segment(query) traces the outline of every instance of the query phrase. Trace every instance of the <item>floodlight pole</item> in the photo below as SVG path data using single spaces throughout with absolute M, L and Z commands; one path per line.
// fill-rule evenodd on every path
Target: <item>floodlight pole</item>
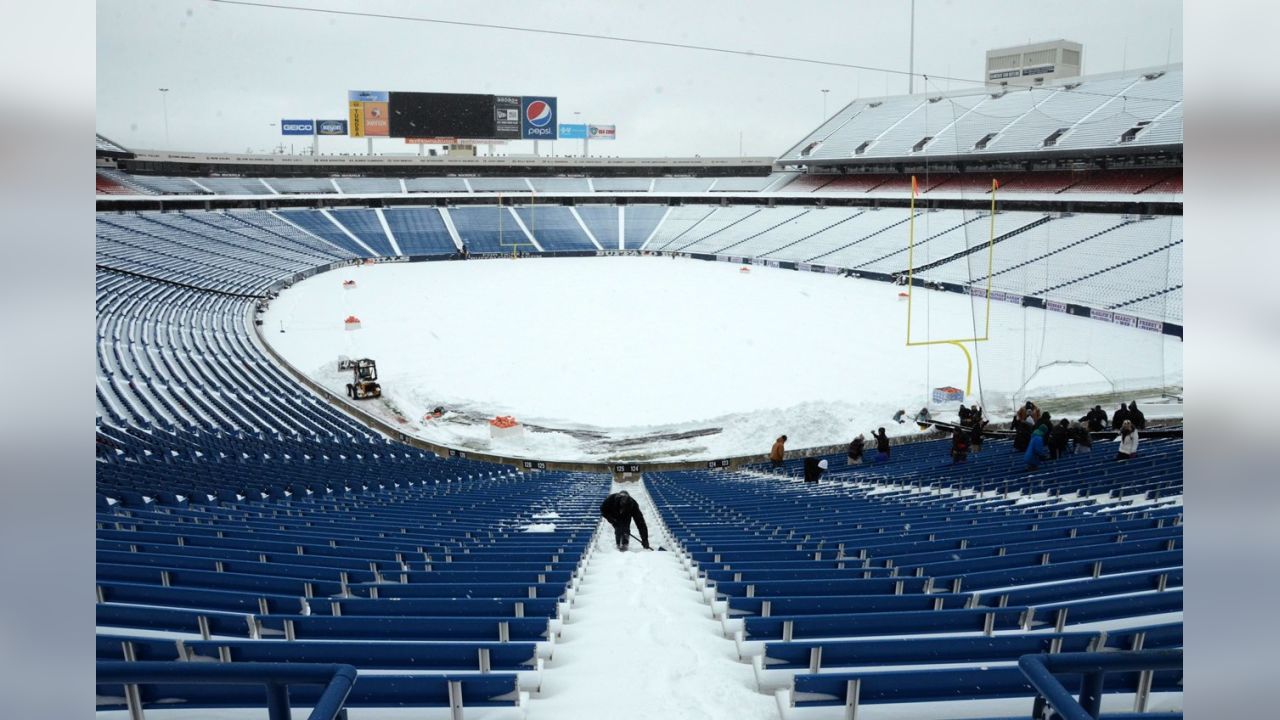
M 909 50 L 909 62 L 908 95 L 913 94 L 914 80 L 914 36 L 915 6 L 915 0 L 910 0 L 910 27 Z
M 830 89 L 821 89 L 820 92 L 822 93 L 823 103 L 823 110 L 822 117 L 820 122 L 825 122 L 827 118 L 827 100 Z
M 166 149 L 171 149 L 171 146 L 167 113 L 167 93 L 170 89 L 162 87 L 158 89 L 162 96 L 162 103 L 166 143 Z

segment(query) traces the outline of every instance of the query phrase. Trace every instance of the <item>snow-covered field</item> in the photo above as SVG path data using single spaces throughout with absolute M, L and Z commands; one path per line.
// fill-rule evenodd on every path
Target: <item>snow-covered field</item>
M 928 402 L 930 388 L 965 385 L 966 362 L 954 345 L 905 346 L 907 306 L 895 285 L 821 274 L 701 261 L 652 257 L 608 257 L 389 264 L 349 267 L 308 278 L 280 294 L 265 315 L 266 339 L 293 365 L 339 393 L 351 377 L 336 370 L 339 356 L 376 359 L 385 400 L 364 402 L 364 409 L 404 418 L 404 431 L 438 443 L 518 457 L 563 460 L 697 459 L 767 452 L 775 436 L 786 433 L 789 448 L 836 444 L 884 425 L 891 435 L 915 430 L 889 420 L 898 408 L 913 414 Z M 996 415 L 1022 400 L 1139 390 L 1181 385 L 1181 341 L 1152 333 L 998 302 L 992 304 L 990 341 L 968 345 L 974 356 L 974 401 Z M 915 290 L 912 341 L 971 337 L 984 331 L 986 304 L 956 294 Z M 521 439 L 491 440 L 488 418 L 510 414 L 527 427 Z M 438 420 L 424 420 L 423 415 L 439 405 L 448 412 Z M 362 329 L 345 331 L 343 319 L 357 315 Z M 344 291 L 343 280 L 355 280 L 357 288 Z

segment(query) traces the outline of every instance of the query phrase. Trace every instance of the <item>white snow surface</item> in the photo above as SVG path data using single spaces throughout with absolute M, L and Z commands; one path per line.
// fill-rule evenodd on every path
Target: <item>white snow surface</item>
M 725 638 L 676 551 L 645 551 L 633 540 L 627 553 L 614 548 L 612 528 L 602 521 L 568 621 L 564 625 L 553 658 L 547 662 L 542 693 L 528 705 L 528 720 L 719 720 L 761 720 L 778 717 L 775 699 L 757 691 L 751 665 L 738 660 L 733 640 Z M 652 547 L 670 547 L 670 537 L 641 483 L 615 484 L 611 492 L 625 488 L 639 503 L 647 521 Z
M 891 435 L 916 432 L 916 426 L 889 420 L 898 408 L 913 416 L 936 386 L 965 387 L 966 362 L 955 345 L 905 346 L 907 305 L 898 299 L 899 287 L 879 282 L 757 266 L 744 275 L 735 264 L 659 257 L 595 257 L 386 264 L 347 267 L 313 276 L 280 293 L 264 316 L 264 336 L 294 367 L 341 394 L 351 375 L 336 371 L 339 356 L 376 359 L 384 400 L 362 401 L 360 408 L 401 421 L 401 431 L 439 444 L 518 457 L 573 461 L 701 459 L 767 452 L 774 438 L 787 433 L 790 448 L 838 444 L 883 425 Z M 1044 398 L 1181 385 L 1181 340 L 1074 316 L 993 302 L 990 341 L 968 345 L 975 358 L 974 396 L 993 415 L 1028 397 Z M 957 294 L 915 290 L 912 340 L 959 338 L 982 334 L 986 304 Z M 527 427 L 522 438 L 492 439 L 487 419 L 510 414 Z M 360 318 L 363 329 L 346 332 L 342 321 L 351 314 Z M 437 420 L 422 417 L 438 405 L 448 412 Z M 955 406 L 933 407 L 944 420 Z M 346 279 L 358 280 L 358 290 L 342 290 Z
M 553 523 L 535 523 L 523 527 L 523 531 L 527 533 L 553 533 L 556 529 L 556 525 Z

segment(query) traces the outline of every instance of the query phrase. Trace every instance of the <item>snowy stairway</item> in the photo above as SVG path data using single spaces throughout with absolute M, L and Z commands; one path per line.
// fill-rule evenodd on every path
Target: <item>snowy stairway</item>
M 913 269 L 913 273 L 919 274 L 951 262 L 955 261 L 979 251 L 985 249 L 983 245 L 977 245 L 949 256 Z M 1034 221 L 995 238 L 991 241 L 990 245 L 996 244 L 1049 222 L 1052 218 L 1046 215 Z M 896 274 L 906 274 L 908 269 L 904 268 Z
M 721 254 L 731 249 L 794 221 L 811 211 L 807 210 L 797 215 L 789 218 L 773 225 L 761 231 L 745 237 L 731 244 L 714 251 L 715 254 Z
M 713 237 L 721 233 L 726 231 L 758 214 L 761 210 L 758 209 L 706 235 L 678 247 L 675 251 L 682 251 L 691 246 Z
M 621 720 L 657 718 L 770 718 L 778 716 L 774 699 L 757 691 L 752 666 L 738 661 L 734 643 L 725 637 L 697 588 L 687 558 L 674 548 L 669 532 L 641 483 L 614 486 L 612 491 L 625 489 L 639 502 L 648 524 L 651 544 L 667 551 L 644 551 L 634 539 L 627 553 L 614 549 L 612 531 L 603 521 L 593 540 L 575 596 L 571 618 L 564 622 L 554 657 L 547 663 L 542 689 L 527 706 L 528 720 L 594 720 L 605 716 Z
M 989 219 L 991 215 L 977 215 L 965 221 L 934 234 L 915 244 L 916 248 L 922 246 L 930 241 L 966 226 L 978 220 Z M 889 253 L 856 265 L 853 269 L 859 269 L 908 251 L 905 249 L 898 249 Z
M 992 277 L 1004 274 L 1066 251 L 1090 240 L 1132 224 L 1134 221 L 1125 221 L 1118 224 L 1069 243 L 1063 246 L 992 273 Z
M 866 211 L 847 216 L 814 232 L 805 235 L 793 241 L 764 253 L 757 255 L 757 257 L 765 257 L 772 254 L 786 249 L 796 245 L 808 239 L 827 231 L 864 214 Z
M 1124 301 L 1120 303 L 1108 306 L 1108 309 L 1119 309 L 1146 300 L 1173 292 L 1183 288 L 1183 284 L 1180 283 L 1176 285 L 1162 290 Z
M 919 211 L 914 215 L 868 234 L 842 246 L 806 259 L 806 262 L 812 262 L 819 259 L 839 252 L 859 244 L 865 241 L 889 231 L 902 225 L 923 214 L 923 211 Z
M 1126 260 L 1073 279 L 1042 289 L 1032 295 L 1039 296 L 1105 273 L 1119 269 L 1150 256 L 1163 252 L 1181 244 L 1184 240 L 1179 240 L 1151 250 Z

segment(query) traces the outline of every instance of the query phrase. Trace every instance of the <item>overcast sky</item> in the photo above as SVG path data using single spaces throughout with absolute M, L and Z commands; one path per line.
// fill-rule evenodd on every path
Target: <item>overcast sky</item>
M 97 4 L 97 131 L 129 147 L 221 152 L 266 151 L 282 141 L 277 124 L 281 118 L 345 118 L 347 89 L 557 96 L 561 120 L 617 125 L 618 141 L 593 143 L 591 153 L 628 156 L 722 156 L 743 154 L 777 156 L 818 125 L 823 116 L 823 88 L 829 89 L 825 111 L 830 115 L 854 98 L 907 92 L 907 77 L 880 72 L 593 39 L 230 5 L 201 0 L 99 0 Z M 802 2 L 651 0 L 607 3 L 596 0 L 433 2 L 406 0 L 266 0 L 273 3 L 505 25 L 691 44 L 901 70 L 908 68 L 909 1 Z M 915 70 L 929 75 L 981 79 L 987 49 L 1060 38 L 1082 42 L 1086 75 L 1182 61 L 1182 3 L 1157 0 L 1074 0 L 1070 2 L 999 2 L 995 0 L 916 0 Z M 364 140 L 321 138 L 321 152 L 364 152 Z M 414 152 L 400 140 L 376 139 L 375 152 Z M 579 153 L 582 141 L 555 142 L 556 154 Z M 929 89 L 959 89 L 961 81 L 935 80 Z M 532 142 L 514 142 L 509 152 L 532 152 Z M 160 87 L 167 87 L 168 142 Z

